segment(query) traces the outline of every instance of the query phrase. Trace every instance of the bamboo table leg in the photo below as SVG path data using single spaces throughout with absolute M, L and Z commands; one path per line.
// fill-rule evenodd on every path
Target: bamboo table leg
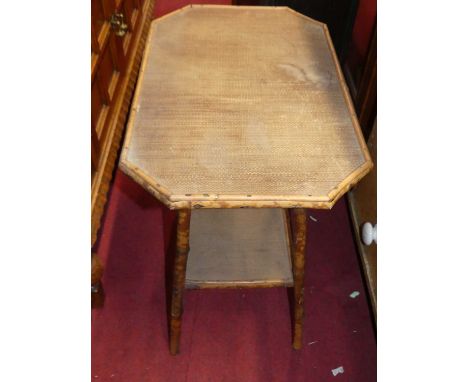
M 179 347 L 181 327 L 181 321 L 183 310 L 183 293 L 185 286 L 185 282 L 187 258 L 189 250 L 189 238 L 191 211 L 190 209 L 178 210 L 177 221 L 177 228 L 176 249 L 173 272 L 173 279 L 171 305 L 170 320 L 170 351 L 173 356 L 179 353 Z
M 304 278 L 305 256 L 305 252 L 307 228 L 306 209 L 293 209 L 295 231 L 294 240 L 293 265 L 294 289 L 294 323 L 293 348 L 297 350 L 301 349 L 302 345 L 302 333 L 304 310 L 303 304 L 304 296 Z

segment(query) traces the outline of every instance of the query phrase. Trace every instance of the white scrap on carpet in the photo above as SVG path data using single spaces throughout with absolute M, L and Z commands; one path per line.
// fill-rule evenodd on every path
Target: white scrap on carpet
M 356 291 L 354 291 L 349 295 L 351 298 L 355 298 L 360 295 L 360 292 Z
M 331 371 L 333 375 L 334 376 L 335 376 L 341 373 L 344 373 L 344 368 L 342 366 L 338 366 L 340 367 L 331 370 Z
M 318 340 L 310 342 L 309 341 L 308 345 L 311 345 L 318 342 Z
M 313 216 L 309 215 L 309 218 L 315 222 L 317 222 L 319 221 L 315 218 Z

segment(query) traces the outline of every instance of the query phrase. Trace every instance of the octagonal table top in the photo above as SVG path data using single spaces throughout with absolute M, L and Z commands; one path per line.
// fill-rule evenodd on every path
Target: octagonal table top
M 283 7 L 194 6 L 186 7 L 154 21 L 151 26 L 129 119 L 120 165 L 121 169 L 170 208 L 191 208 L 280 207 L 331 208 L 337 199 L 369 171 L 372 165 L 326 25 Z

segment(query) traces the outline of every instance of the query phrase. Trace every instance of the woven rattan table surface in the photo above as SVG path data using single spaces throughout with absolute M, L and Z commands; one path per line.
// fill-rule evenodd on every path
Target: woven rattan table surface
M 369 171 L 372 166 L 326 26 L 284 7 L 251 7 L 189 6 L 153 22 L 150 32 L 130 116 L 120 164 L 121 169 L 171 208 L 290 207 L 330 208 L 338 198 Z

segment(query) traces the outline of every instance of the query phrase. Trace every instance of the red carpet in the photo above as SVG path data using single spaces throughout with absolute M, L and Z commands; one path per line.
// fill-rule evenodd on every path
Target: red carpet
M 376 380 L 376 344 L 344 200 L 340 201 L 332 211 L 310 211 L 319 222 L 309 221 L 305 291 L 304 348 L 300 351 L 292 351 L 289 308 L 286 290 L 281 288 L 270 289 L 186 291 L 181 344 L 181 354 L 175 357 L 169 355 L 166 317 L 162 215 L 163 207 L 122 173 L 117 172 L 104 223 L 98 251 L 106 266 L 104 278 L 106 301 L 103 309 L 93 311 L 92 334 L 92 371 L 94 380 L 135 382 L 142 381 L 184 381 L 191 382 L 214 381 L 321 381 L 334 380 L 367 382 Z M 331 370 L 343 366 L 344 373 L 333 377 Z M 351 299 L 348 295 L 355 290 L 361 292 L 357 298 Z
M 164 274 L 164 231 L 162 219 L 165 208 L 118 170 L 110 196 L 97 250 L 106 267 L 103 281 L 106 293 L 105 308 L 92 312 L 92 379 L 96 381 L 228 382 L 343 381 L 376 381 L 376 344 L 344 198 L 330 211 L 310 211 L 319 222 L 309 221 L 305 291 L 304 345 L 302 351 L 294 351 L 291 346 L 291 329 L 287 289 L 211 290 L 186 292 L 185 298 L 180 355 L 174 357 L 169 354 L 168 347 Z M 155 15 L 160 16 L 184 5 L 187 1 L 156 1 Z M 343 366 L 344 373 L 333 376 L 331 370 Z M 354 300 L 348 296 L 355 290 L 361 294 Z M 227 4 L 231 1 L 217 1 Z

